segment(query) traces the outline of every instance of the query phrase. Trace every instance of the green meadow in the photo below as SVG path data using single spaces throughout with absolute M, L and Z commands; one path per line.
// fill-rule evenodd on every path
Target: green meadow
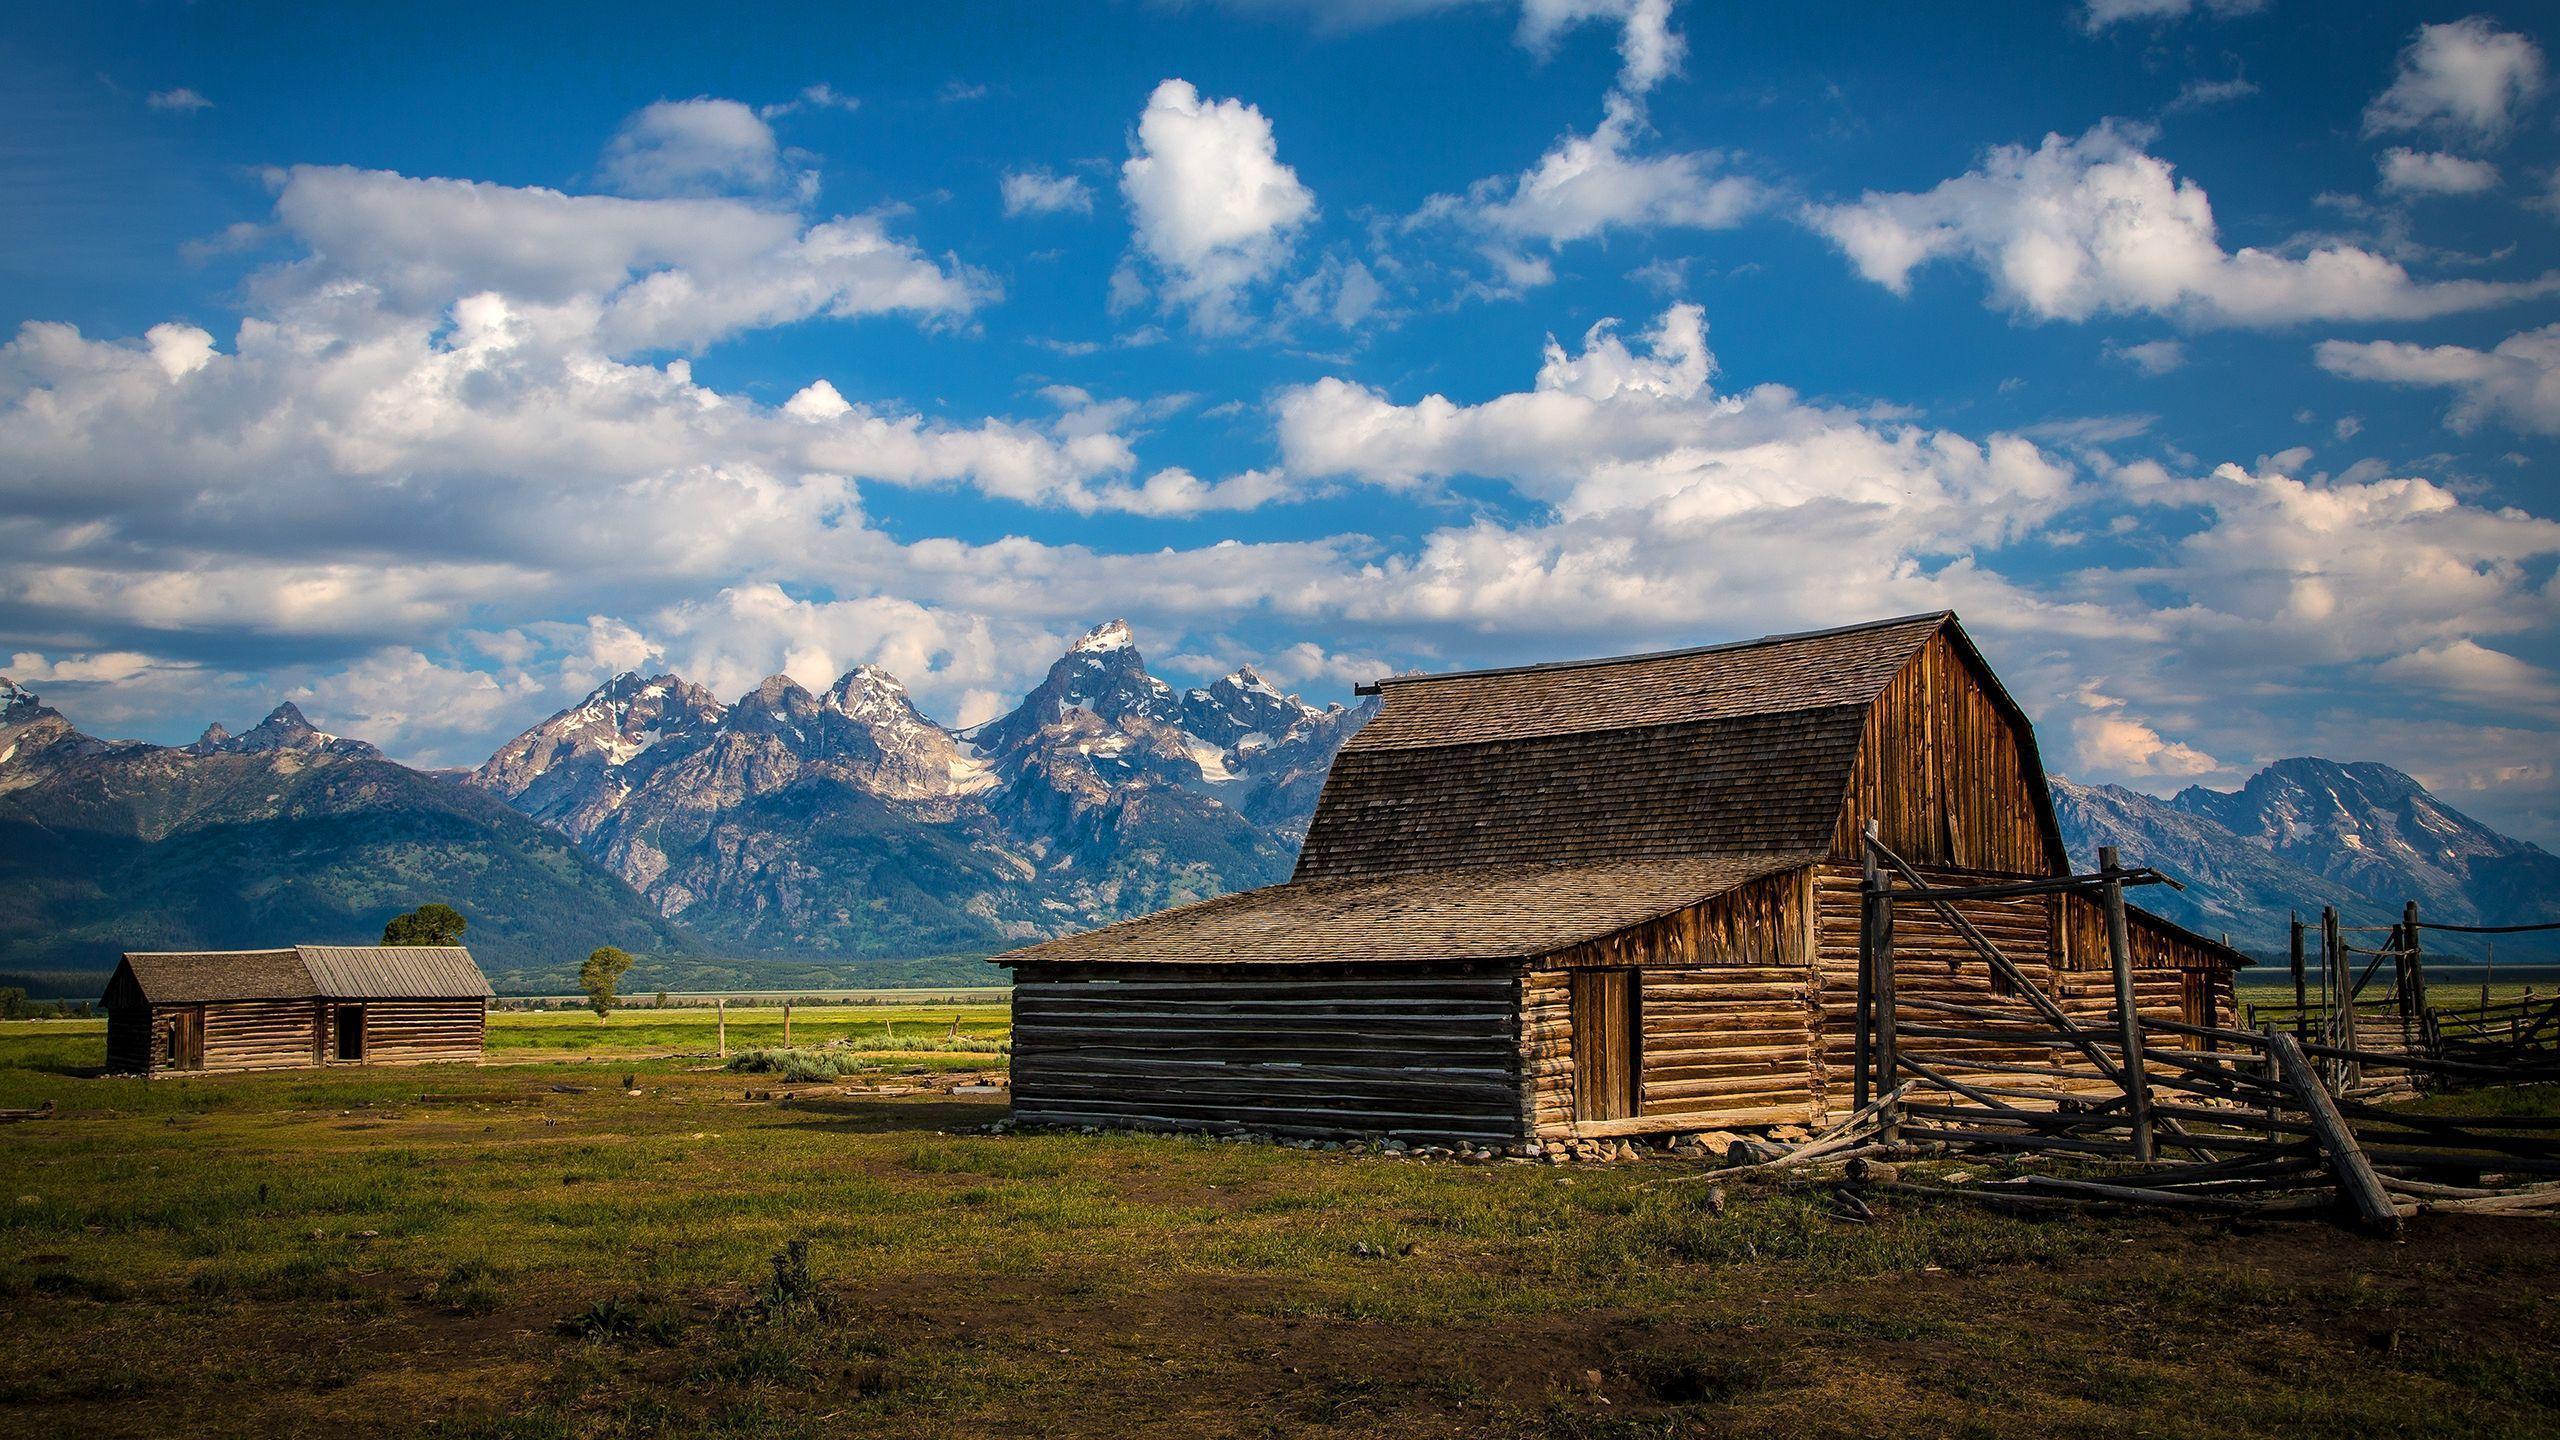
M 719 1068 L 710 1011 L 498 1015 L 487 1065 L 166 1080 L 100 1079 L 97 1022 L 0 1024 L 0 1107 L 56 1103 L 52 1118 L 1 1126 L 0 1433 L 33 1436 L 1042 1436 L 2165 1436 L 2544 1436 L 2560 1430 L 2560 1227 L 2545 1221 L 2424 1216 L 2397 1246 L 2331 1224 L 2082 1213 L 2050 1218 L 1877 1195 L 1862 1217 L 1830 1187 L 1685 1183 L 1686 1166 L 1455 1165 L 1184 1138 L 978 1134 L 1003 1103 L 949 1087 L 1002 1069 L 1002 1007 L 799 1009 L 791 1039 L 847 1060 L 844 1082 L 797 1086 Z M 731 1012 L 730 1048 L 779 1044 L 779 1011 Z M 2550 1114 L 2548 1093 L 2505 1104 Z

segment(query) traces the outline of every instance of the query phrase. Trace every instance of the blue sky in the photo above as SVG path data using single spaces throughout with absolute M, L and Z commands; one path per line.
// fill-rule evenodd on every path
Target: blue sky
M 2560 419 L 2560 104 L 2534 8 L 2173 0 L 1955 7 L 1712 6 L 1648 0 L 1240 0 L 1226 4 L 764 7 L 724 25 L 694 7 L 286 7 L 120 3 L 19 7 L 0 65 L 0 658 L 88 729 L 172 740 L 292 696 L 322 722 L 424 763 L 468 763 L 619 668 L 673 668 L 731 693 L 780 668 L 814 685 L 862 661 L 888 665 L 946 722 L 985 719 L 1089 623 L 1125 613 L 1159 671 L 1194 680 L 1247 660 L 1320 700 L 1377 671 L 1621 652 L 1953 606 L 2036 715 L 2057 770 L 2161 792 L 2304 752 L 2400 764 L 2491 821 L 2547 841 L 2560 835 L 2553 441 Z

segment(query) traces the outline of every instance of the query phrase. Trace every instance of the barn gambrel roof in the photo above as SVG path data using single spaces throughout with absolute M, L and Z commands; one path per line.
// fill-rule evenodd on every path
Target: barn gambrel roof
M 1012 951 L 998 963 L 1255 962 L 1501 958 L 1543 954 L 1639 924 L 1829 854 L 1873 703 L 1931 638 L 1946 633 L 2015 727 L 2057 869 L 2062 856 L 2029 726 L 1947 611 L 1815 632 L 1643 655 L 1380 680 L 1381 713 L 1346 744 L 1328 778 L 1292 880 Z

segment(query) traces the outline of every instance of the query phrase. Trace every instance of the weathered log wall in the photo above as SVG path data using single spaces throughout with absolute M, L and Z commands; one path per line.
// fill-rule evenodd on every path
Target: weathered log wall
M 1626 1120 L 1577 1123 L 1568 971 L 1533 971 L 1523 979 L 1524 1118 L 1532 1132 L 1545 1135 L 1646 1133 L 1808 1119 L 1823 1059 L 1815 1046 L 1813 986 L 1804 967 L 1735 966 L 1644 967 L 1638 972 L 1642 1033 L 1637 1115 Z
M 341 1006 L 360 1006 L 365 1027 L 364 1064 L 392 1065 L 480 1060 L 485 1048 L 486 1001 L 478 998 L 461 999 L 322 1001 L 320 1055 L 327 1064 L 357 1063 L 338 1061 L 336 1025 Z
M 2058 840 L 2045 821 L 2028 735 L 2009 716 L 1943 629 L 1920 650 L 1873 703 L 1831 846 L 1835 860 L 1861 862 L 1864 825 L 1874 819 L 1885 844 L 1917 866 L 1937 866 L 2009 877 L 2054 874 L 2061 860 Z
M 1203 967 L 1133 966 L 1068 974 L 1029 966 L 1018 971 L 1013 1000 L 1012 1113 L 1023 1123 L 1252 1130 L 1294 1136 L 1388 1135 L 1420 1139 L 1513 1140 L 1521 1135 L 1520 978 L 1515 967 L 1478 967 L 1446 973 L 1289 971 L 1283 974 Z
M 311 999 L 207 1002 L 203 1006 L 203 1071 L 226 1072 L 308 1067 L 316 1062 L 317 1012 Z
M 480 998 L 343 1001 L 302 999 L 209 1001 L 197 1005 L 110 1006 L 108 1020 L 108 1068 L 152 1075 L 247 1072 L 359 1063 L 389 1065 L 479 1061 L 485 1052 L 486 1001 Z M 360 1005 L 366 1016 L 366 1054 L 361 1062 L 336 1061 L 336 1020 L 340 1005 Z M 170 1063 L 171 1037 L 190 1012 L 201 1012 L 202 1055 L 199 1067 L 180 1067 Z
M 1815 1047 L 1811 874 L 1797 870 L 1745 886 L 1722 897 L 1538 960 L 1524 980 L 1522 1030 L 1523 1118 L 1534 1134 L 1636 1133 L 1802 1119 L 1809 1113 L 1822 1061 Z M 1634 968 L 1638 973 L 1641 1042 L 1637 1113 L 1626 1120 L 1577 1123 L 1568 971 L 1589 968 Z

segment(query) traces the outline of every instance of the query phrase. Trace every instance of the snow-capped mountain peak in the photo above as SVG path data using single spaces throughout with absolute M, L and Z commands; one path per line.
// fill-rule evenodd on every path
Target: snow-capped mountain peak
M 79 732 L 69 721 L 26 688 L 5 677 L 0 677 L 0 793 L 34 784 L 59 766 L 107 751 L 114 747 Z
M 11 723 L 44 707 L 36 695 L 6 676 L 0 676 L 0 723 Z
M 894 675 L 876 666 L 864 664 L 843 675 L 828 692 L 824 700 L 825 709 L 859 720 L 923 723 L 905 686 Z
M 1095 627 L 1070 647 L 1068 655 L 1097 654 L 1129 649 L 1134 645 L 1133 631 L 1124 619 L 1113 619 Z
M 1182 722 L 1184 729 L 1223 750 L 1270 743 L 1305 721 L 1324 713 L 1294 696 L 1281 693 L 1248 664 L 1205 687 L 1193 689 L 1183 696 Z

